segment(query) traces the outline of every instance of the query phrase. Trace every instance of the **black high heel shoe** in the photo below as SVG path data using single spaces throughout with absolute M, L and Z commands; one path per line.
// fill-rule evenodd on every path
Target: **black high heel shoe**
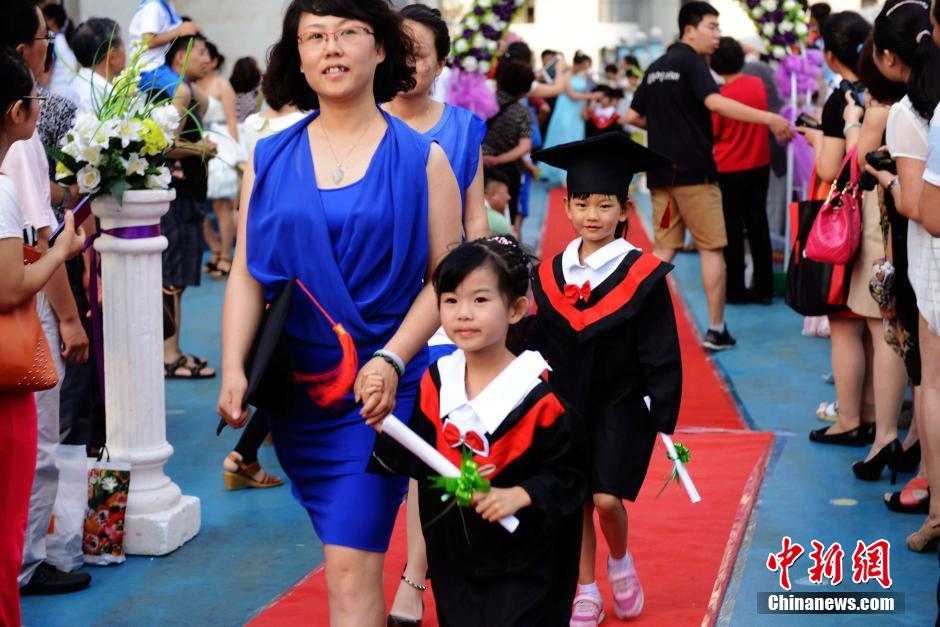
M 874 457 L 867 461 L 858 461 L 854 463 L 852 467 L 855 475 L 858 479 L 866 481 L 876 481 L 880 479 L 883 470 L 887 465 L 891 471 L 891 482 L 892 486 L 896 481 L 897 471 L 897 463 L 903 453 L 903 449 L 899 440 L 895 439 L 878 451 Z
M 899 473 L 912 473 L 916 471 L 921 459 L 921 447 L 919 439 L 910 448 L 903 450 L 895 465 L 896 468 Z
M 387 618 L 387 627 L 400 627 L 404 626 L 411 627 L 415 627 L 420 626 L 423 617 L 424 605 L 422 598 L 422 615 L 416 619 L 401 617 L 390 613 Z M 427 584 L 420 584 L 411 580 L 406 575 L 402 574 L 401 580 L 410 587 L 418 591 L 422 594 L 427 590 Z
M 831 444 L 847 446 L 862 447 L 872 443 L 875 437 L 875 427 L 874 423 L 867 423 L 846 432 L 832 434 L 826 433 L 830 426 L 823 427 L 819 429 L 811 431 L 809 435 L 809 439 L 814 442 L 822 444 Z

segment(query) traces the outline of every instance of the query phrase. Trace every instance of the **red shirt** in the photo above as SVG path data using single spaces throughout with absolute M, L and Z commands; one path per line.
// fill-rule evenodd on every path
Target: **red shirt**
M 768 131 L 766 126 L 736 121 L 713 114 L 714 155 L 719 173 L 744 171 L 766 166 L 770 164 L 770 151 Z M 763 83 L 759 78 L 751 76 L 741 76 L 730 83 L 721 86 L 720 92 L 723 96 L 760 110 L 767 110 L 767 95 Z

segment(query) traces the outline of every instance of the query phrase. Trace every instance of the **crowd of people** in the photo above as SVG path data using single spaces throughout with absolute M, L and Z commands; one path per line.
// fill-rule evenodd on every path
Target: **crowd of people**
M 835 424 L 811 432 L 813 442 L 870 448 L 852 470 L 860 480 L 917 471 L 901 491 L 884 494 L 889 510 L 929 515 L 907 541 L 911 551 L 933 550 L 940 533 L 940 392 L 940 0 L 888 0 L 872 24 L 858 14 L 812 6 L 809 28 L 828 70 L 798 129 L 785 117 L 771 66 L 720 29 L 718 10 L 704 1 L 685 2 L 678 13 L 678 40 L 646 69 L 629 55 L 595 73 L 591 56 L 544 50 L 538 60 L 524 41 L 506 39 L 491 80 L 498 111 L 487 120 L 443 101 L 439 89 L 453 42 L 439 11 L 417 3 L 395 12 L 385 0 L 292 0 L 263 69 L 255 58 L 239 58 L 226 78 L 224 53 L 207 38 L 212 29 L 179 14 L 171 0 L 142 0 L 126 30 L 105 16 L 75 24 L 57 1 L 5 0 L 0 46 L 2 124 L 0 128 L 0 317 L 35 309 L 57 385 L 0 395 L 0 456 L 9 487 L 0 503 L 5 525 L 0 542 L 0 624 L 19 625 L 19 595 L 67 593 L 89 586 L 89 574 L 61 572 L 46 560 L 45 540 L 57 487 L 56 445 L 82 444 L 93 457 L 105 444 L 105 414 L 93 342 L 89 275 L 98 271 L 81 249 L 95 222 L 73 223 L 78 189 L 56 183 L 56 164 L 43 147 L 57 148 L 78 115 L 94 114 L 136 45 L 144 48 L 140 88 L 154 101 L 172 102 L 183 121 L 168 152 L 176 196 L 159 226 L 169 245 L 163 255 L 164 376 L 182 381 L 220 377 L 219 415 L 242 435 L 222 463 L 225 488 L 271 488 L 285 482 L 261 468 L 257 450 L 268 437 L 323 546 L 331 617 L 339 624 L 420 624 L 430 577 L 440 618 L 445 624 L 599 624 L 606 614 L 595 572 L 596 520 L 609 548 L 607 567 L 617 617 L 639 616 L 645 597 L 628 545 L 627 501 L 637 498 L 658 432 L 672 433 L 679 413 L 682 367 L 667 276 L 679 251 L 697 250 L 708 311 L 703 347 L 716 352 L 737 346 L 724 318 L 726 305 L 771 304 L 774 296 L 773 240 L 784 235 L 785 146 L 800 132 L 813 151 L 816 186 L 798 200 L 825 200 L 830 188 L 858 185 L 844 165 L 854 159 L 871 184 L 861 196 L 860 245 L 845 273 L 845 303 L 828 315 L 836 398 L 816 415 Z M 469 456 L 484 468 L 493 488 L 454 508 L 443 503 L 426 467 L 381 430 L 392 411 L 456 466 Z M 180 346 L 183 295 L 205 276 L 227 281 L 222 324 L 222 361 L 218 366 Z M 537 266 L 520 236 L 537 180 L 566 188 L 565 213 L 579 237 Z M 388 614 L 382 591 L 383 559 L 403 497 L 407 508 L 408 559 Z M 646 255 L 623 238 L 635 189 L 651 192 L 654 252 Z M 276 355 L 248 408 L 249 358 L 257 334 L 278 323 Z M 908 388 L 913 392 L 913 422 L 902 442 L 898 418 Z M 277 323 L 265 310 L 285 297 L 292 299 L 289 315 Z M 520 531 L 510 536 L 493 523 L 515 514 Z

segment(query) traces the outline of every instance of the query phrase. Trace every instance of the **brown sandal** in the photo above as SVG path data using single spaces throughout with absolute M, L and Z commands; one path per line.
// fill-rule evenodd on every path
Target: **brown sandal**
M 246 488 L 268 488 L 280 486 L 284 483 L 282 479 L 274 475 L 269 474 L 263 471 L 258 461 L 248 464 L 244 464 L 239 454 L 233 451 L 228 454 L 227 459 L 237 465 L 238 470 L 234 472 L 223 469 L 223 479 L 227 490 L 236 490 Z M 262 475 L 260 481 L 253 478 L 261 471 Z

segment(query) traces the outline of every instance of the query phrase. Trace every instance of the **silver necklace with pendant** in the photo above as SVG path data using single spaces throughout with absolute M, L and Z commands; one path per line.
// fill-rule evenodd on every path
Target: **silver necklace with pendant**
M 371 127 L 375 117 L 373 117 L 363 131 L 343 160 L 337 159 L 336 154 L 333 148 L 328 134 L 324 125 L 321 120 L 320 127 L 327 142 L 328 147 L 336 164 L 332 174 L 332 180 L 334 185 L 338 185 L 343 181 L 345 174 L 343 167 L 343 163 L 347 161 Z

